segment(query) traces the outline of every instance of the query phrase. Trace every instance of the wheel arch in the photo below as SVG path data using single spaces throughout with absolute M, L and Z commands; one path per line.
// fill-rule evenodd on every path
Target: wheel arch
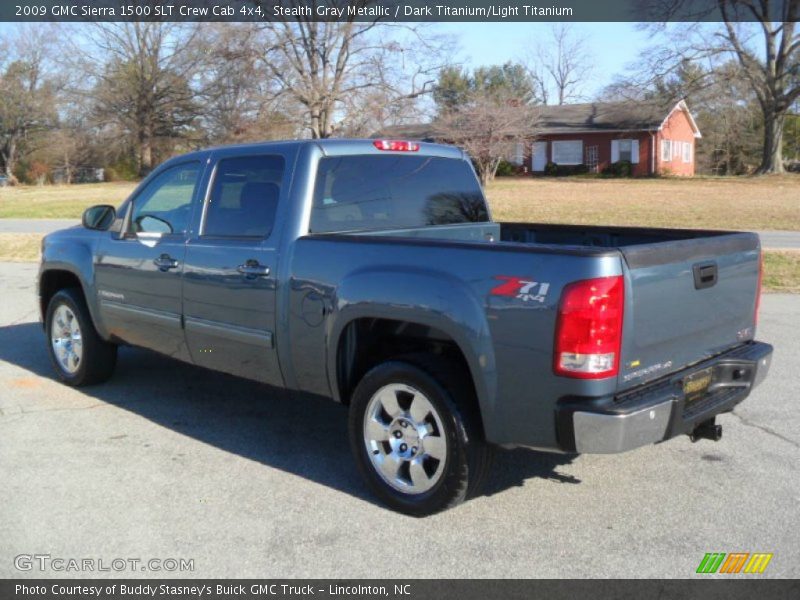
M 428 272 L 404 271 L 401 278 L 392 270 L 382 269 L 346 279 L 338 291 L 337 306 L 328 330 L 327 369 L 330 388 L 334 399 L 346 404 L 357 383 L 369 369 L 383 361 L 403 355 L 422 352 L 442 355 L 463 366 L 470 377 L 484 431 L 489 435 L 492 427 L 496 389 L 496 373 L 493 347 L 485 313 L 479 300 L 465 284 L 451 276 Z

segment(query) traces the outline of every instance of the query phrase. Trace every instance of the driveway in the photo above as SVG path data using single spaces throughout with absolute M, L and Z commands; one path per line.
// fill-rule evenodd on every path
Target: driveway
M 0 221 L 0 233 L 38 233 L 45 234 L 79 224 L 81 220 L 73 219 L 16 219 L 2 218 Z
M 197 577 L 382 577 L 393 578 L 532 577 L 691 577 L 706 552 L 769 552 L 775 554 L 763 577 L 800 577 L 800 412 L 797 405 L 800 296 L 768 295 L 763 300 L 758 336 L 777 346 L 770 378 L 735 413 L 721 417 L 723 441 L 691 443 L 686 437 L 621 455 L 558 456 L 525 449 L 500 452 L 486 494 L 444 514 L 421 520 L 395 514 L 374 503 L 356 473 L 346 441 L 346 409 L 327 400 L 290 394 L 189 366 L 142 350 L 123 348 L 115 377 L 109 383 L 79 391 L 53 381 L 36 309 L 34 264 L 0 264 L 4 300 L 0 305 L 0 461 L 4 505 L 0 511 L 0 577 L 41 576 L 39 571 L 16 572 L 12 560 L 21 553 L 96 559 L 193 559 L 195 571 L 178 574 Z M 152 576 L 148 572 L 124 571 L 125 577 Z M 44 576 L 81 576 L 77 573 L 45 572 Z

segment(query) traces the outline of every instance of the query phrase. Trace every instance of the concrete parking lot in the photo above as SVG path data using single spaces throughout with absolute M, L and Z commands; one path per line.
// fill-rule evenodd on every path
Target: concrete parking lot
M 298 396 L 202 370 L 138 349 L 122 349 L 116 375 L 108 384 L 79 391 L 54 382 L 38 320 L 34 285 L 36 266 L 28 264 L 0 264 L 0 494 L 0 577 L 77 576 L 81 573 L 16 571 L 13 557 L 24 553 L 66 558 L 194 559 L 195 571 L 179 575 L 201 577 L 362 577 L 376 578 L 456 577 L 691 577 L 706 552 L 770 552 L 775 554 L 763 577 L 800 577 L 800 413 L 798 409 L 800 296 L 769 295 L 763 298 L 759 337 L 776 345 L 771 377 L 733 414 L 722 416 L 723 441 L 691 443 L 687 437 L 622 455 L 567 457 L 522 450 L 500 452 L 486 494 L 446 513 L 422 521 L 395 514 L 374 503 L 357 476 L 346 441 L 346 409 L 327 400 Z M 125 571 L 124 576 L 153 576 L 161 573 Z

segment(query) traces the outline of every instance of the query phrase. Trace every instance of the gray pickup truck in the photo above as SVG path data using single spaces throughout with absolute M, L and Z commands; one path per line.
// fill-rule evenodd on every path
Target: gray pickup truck
M 86 210 L 82 225 L 48 235 L 44 240 L 38 290 L 49 350 L 58 378 L 73 386 L 99 383 L 112 375 L 119 343 L 145 347 L 186 362 L 292 390 L 327 396 L 349 406 L 349 438 L 358 468 L 375 494 L 392 508 L 418 517 L 449 507 L 478 492 L 495 446 L 523 446 L 562 453 L 616 453 L 683 435 L 717 440 L 722 430 L 714 419 L 740 402 L 766 377 L 773 347 L 754 340 L 761 281 L 760 241 L 753 233 L 493 222 L 468 156 L 454 147 L 394 140 L 329 140 L 276 142 L 209 149 L 171 159 L 155 170 L 118 209 L 103 204 Z

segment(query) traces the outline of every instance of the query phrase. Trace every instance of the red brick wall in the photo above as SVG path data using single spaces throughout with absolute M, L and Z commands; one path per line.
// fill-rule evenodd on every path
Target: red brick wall
M 584 162 L 587 157 L 587 147 L 598 146 L 598 172 L 611 165 L 611 142 L 615 139 L 637 139 L 639 146 L 639 163 L 633 165 L 633 176 L 646 176 L 653 173 L 683 176 L 692 176 L 695 172 L 695 137 L 689 120 L 683 110 L 676 110 L 669 116 L 661 132 L 576 133 L 572 134 L 546 135 L 539 137 L 536 141 L 547 142 L 547 161 L 552 161 L 552 141 L 567 140 L 583 140 Z M 682 146 L 676 155 L 663 162 L 661 154 L 661 143 L 663 139 L 690 145 L 689 162 L 683 162 Z M 525 165 L 531 171 L 531 144 L 527 143 L 524 151 Z
M 633 176 L 645 176 L 650 174 L 651 136 L 648 132 L 631 132 L 627 133 L 595 133 L 551 135 L 543 136 L 536 141 L 579 140 L 583 140 L 584 160 L 586 159 L 587 149 L 592 146 L 598 146 L 598 171 L 600 172 L 611 164 L 611 142 L 615 139 L 637 139 L 639 146 L 639 163 L 633 165 Z M 548 142 L 548 161 L 552 160 L 552 145 Z M 530 166 L 530 160 L 526 163 Z
M 684 111 L 676 109 L 669 117 L 658 135 L 656 173 L 665 175 L 692 176 L 695 172 L 695 137 L 689 120 Z M 676 157 L 673 149 L 673 157 L 667 160 L 662 160 L 662 143 L 664 139 L 682 144 L 689 144 L 691 148 L 690 161 L 684 163 L 682 150 Z

